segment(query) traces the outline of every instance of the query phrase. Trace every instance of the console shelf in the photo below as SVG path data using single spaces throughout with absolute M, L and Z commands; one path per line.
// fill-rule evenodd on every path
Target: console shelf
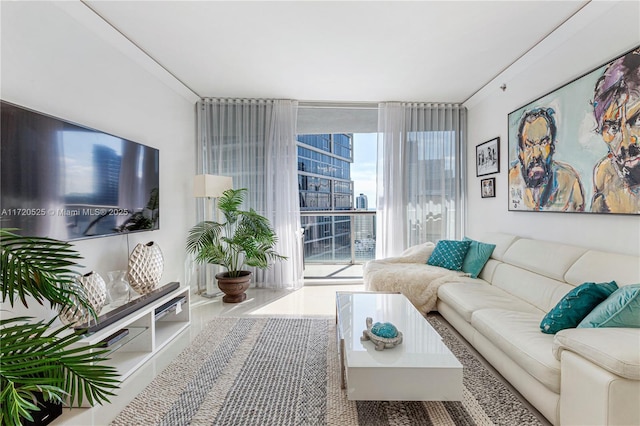
M 121 382 L 125 380 L 143 364 L 190 325 L 189 287 L 179 287 L 150 303 L 146 303 L 138 309 L 93 333 L 89 333 L 76 344 L 86 346 L 109 340 L 111 344 L 106 348 L 112 351 L 106 356 L 110 359 L 104 363 L 116 367 Z M 124 330 L 120 339 L 113 335 L 121 330 Z

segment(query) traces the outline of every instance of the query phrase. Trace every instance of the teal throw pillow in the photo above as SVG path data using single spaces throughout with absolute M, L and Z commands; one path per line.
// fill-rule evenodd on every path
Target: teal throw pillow
M 470 274 L 471 278 L 477 278 L 479 274 L 490 257 L 496 246 L 493 244 L 484 243 L 470 239 L 465 236 L 464 241 L 470 241 L 470 245 L 467 253 L 464 259 L 462 267 L 462 271 Z
M 622 327 L 635 328 L 640 328 L 640 284 L 634 284 L 621 287 L 596 307 L 579 323 L 578 328 Z
M 543 333 L 550 334 L 554 334 L 561 330 L 569 328 L 576 328 L 581 321 L 598 305 L 618 289 L 617 283 L 613 282 L 599 284 L 591 282 L 585 283 L 576 287 L 570 291 L 557 303 L 555 307 L 548 312 L 540 323 L 540 328 Z
M 437 241 L 437 243 L 435 248 L 427 262 L 428 265 L 437 266 L 456 271 L 460 271 L 465 257 L 470 245 L 471 241 L 443 240 Z

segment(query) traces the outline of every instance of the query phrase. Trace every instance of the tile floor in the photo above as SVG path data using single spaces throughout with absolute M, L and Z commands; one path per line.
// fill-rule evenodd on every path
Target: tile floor
M 191 326 L 146 363 L 126 380 L 108 405 L 89 408 L 64 408 L 63 414 L 52 422 L 51 426 L 66 425 L 82 426 L 107 425 L 139 393 L 186 347 L 211 320 L 218 316 L 314 316 L 335 316 L 335 291 L 362 291 L 363 287 L 360 279 L 358 283 L 341 283 L 337 285 L 308 285 L 296 291 L 287 290 L 251 289 L 247 291 L 247 300 L 238 304 L 224 304 L 219 297 L 209 299 L 192 294 L 191 307 Z

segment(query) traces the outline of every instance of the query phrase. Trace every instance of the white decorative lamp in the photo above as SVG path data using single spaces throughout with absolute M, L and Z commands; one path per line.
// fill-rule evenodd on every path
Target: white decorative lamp
M 233 185 L 232 177 L 215 175 L 202 174 L 194 176 L 194 197 L 199 198 L 218 198 L 223 195 L 223 192 L 228 189 L 232 189 Z
M 224 191 L 233 188 L 233 177 L 217 175 L 202 174 L 194 176 L 194 197 L 199 198 L 207 198 L 207 200 L 213 199 L 213 208 L 214 216 L 213 220 L 217 222 L 217 210 L 216 199 L 222 196 Z M 215 297 L 222 294 L 220 291 L 214 294 L 210 293 L 213 288 L 213 279 L 210 280 L 208 276 L 209 268 L 206 268 L 205 273 L 206 289 L 202 290 L 199 285 L 198 287 L 201 295 L 207 297 Z M 205 213 L 205 220 L 207 220 L 207 213 Z

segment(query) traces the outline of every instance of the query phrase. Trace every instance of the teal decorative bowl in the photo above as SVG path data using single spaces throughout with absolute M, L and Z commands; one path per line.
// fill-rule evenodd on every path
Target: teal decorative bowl
M 391 323 L 387 322 L 383 323 L 377 322 L 371 327 L 371 333 L 377 336 L 385 338 L 394 338 L 398 336 L 398 331 L 396 327 Z

